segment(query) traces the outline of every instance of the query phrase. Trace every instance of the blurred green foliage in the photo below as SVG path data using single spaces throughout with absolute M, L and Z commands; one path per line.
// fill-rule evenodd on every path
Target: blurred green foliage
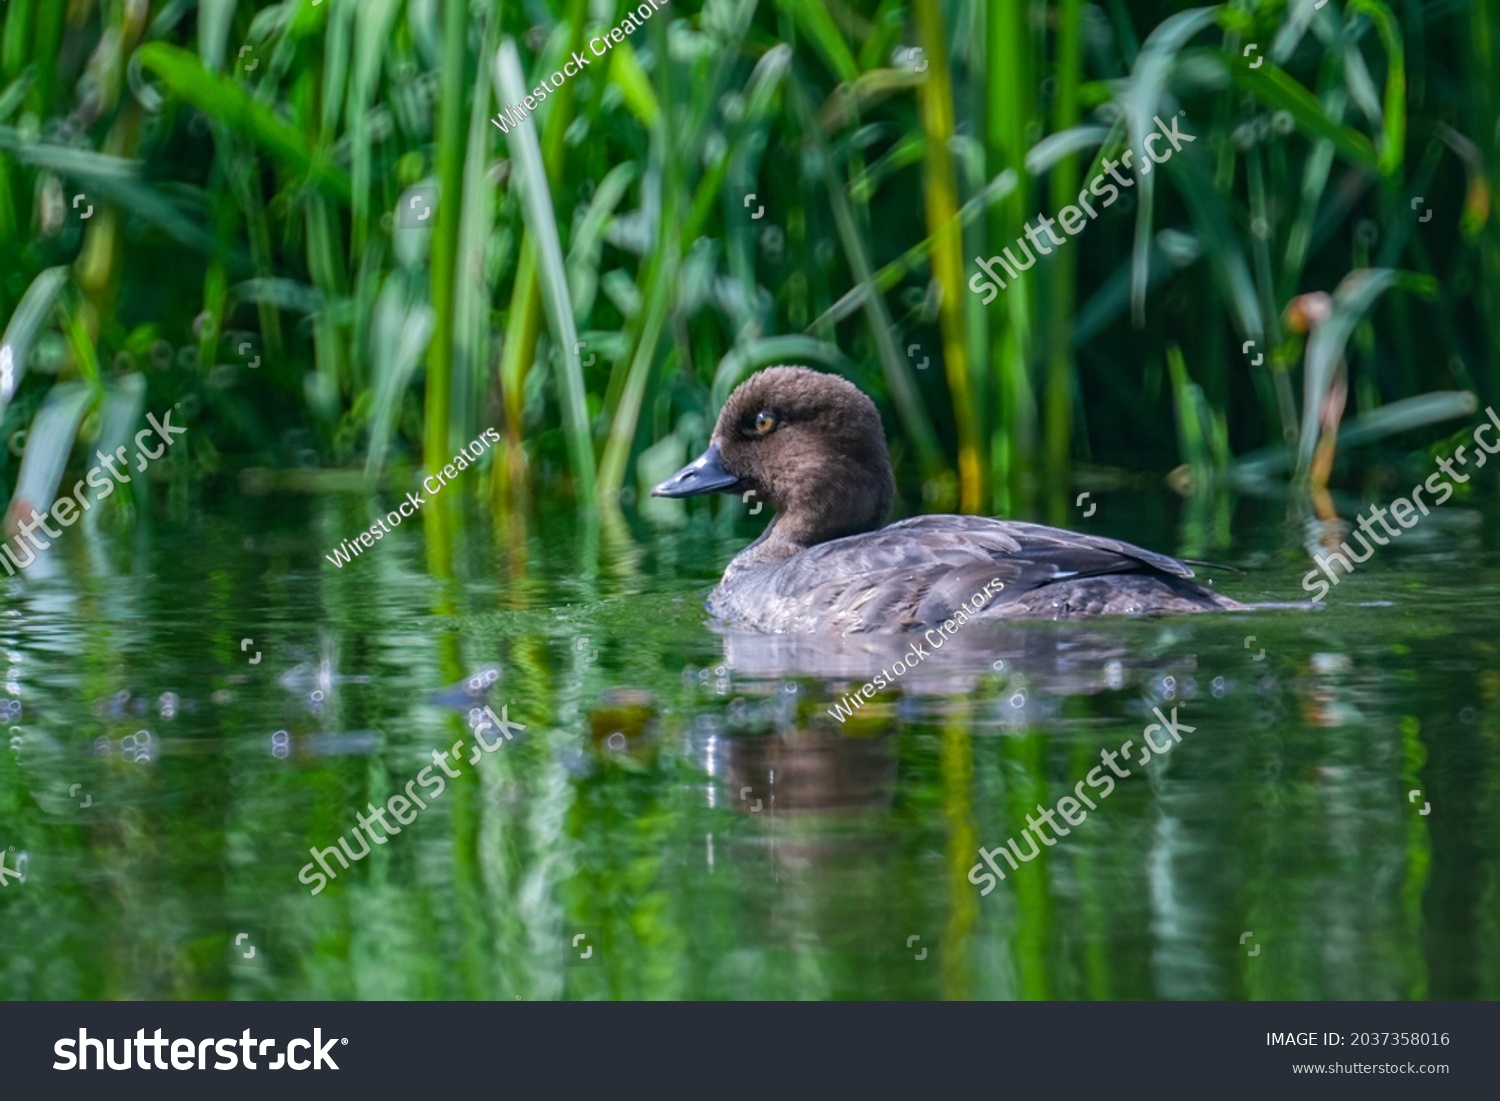
M 1242 3 L 1185 10 L 1157 3 L 720 0 L 663 6 L 504 133 L 489 120 L 628 15 L 617 0 L 422 2 L 415 0 L 9 0 L 0 14 L 0 317 L 8 319 L 0 377 L 7 464 L 44 403 L 88 396 L 83 416 L 55 416 L 26 443 L 29 503 L 46 507 L 52 471 L 152 405 L 187 400 L 195 470 L 211 477 L 245 466 L 364 465 L 367 474 L 442 459 L 489 424 L 505 434 L 490 488 L 498 507 L 540 491 L 608 501 L 638 491 L 702 444 L 725 393 L 753 368 L 790 360 L 845 372 L 881 403 L 904 484 L 935 505 L 994 511 L 1060 510 L 1078 461 L 1186 468 L 1185 487 L 1283 469 L 1306 475 L 1319 430 L 1336 430 L 1344 404 L 1389 435 L 1464 413 L 1497 394 L 1500 253 L 1489 211 L 1496 161 L 1496 3 Z M 968 285 L 977 264 L 1052 215 L 1162 119 L 1177 117 L 1193 141 L 985 306 Z M 1332 312 L 1309 319 L 1301 295 L 1327 291 Z

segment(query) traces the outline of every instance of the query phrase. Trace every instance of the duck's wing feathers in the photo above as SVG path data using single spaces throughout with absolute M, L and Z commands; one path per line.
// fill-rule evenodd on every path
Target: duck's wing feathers
M 765 608 L 778 608 L 772 630 L 806 631 L 805 619 L 842 632 L 901 630 L 913 626 L 938 624 L 976 606 L 976 597 L 990 587 L 982 606 L 996 609 L 1048 584 L 1077 578 L 1126 573 L 1151 573 L 1183 578 L 1194 576 L 1190 568 L 1178 560 L 1122 542 L 1029 523 L 950 515 L 912 518 L 877 531 L 819 544 L 770 569 L 755 598 Z

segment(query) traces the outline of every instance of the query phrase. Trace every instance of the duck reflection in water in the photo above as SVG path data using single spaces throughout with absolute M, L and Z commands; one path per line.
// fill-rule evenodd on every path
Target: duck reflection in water
M 814 720 L 805 728 L 767 733 L 711 735 L 701 741 L 702 765 L 720 781 L 711 795 L 711 805 L 725 806 L 744 815 L 795 815 L 822 812 L 858 812 L 890 807 L 894 793 L 897 767 L 892 749 L 895 723 L 886 722 L 856 738 L 838 729 L 831 720 Z

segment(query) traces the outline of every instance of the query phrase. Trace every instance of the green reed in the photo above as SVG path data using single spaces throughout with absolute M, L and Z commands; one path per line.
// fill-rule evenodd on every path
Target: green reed
M 1194 491 L 1255 471 L 1303 469 L 1329 388 L 1348 375 L 1351 421 L 1404 433 L 1455 413 L 1456 398 L 1404 415 L 1403 400 L 1472 388 L 1496 397 L 1500 247 L 1488 212 L 1497 169 L 1494 0 L 1441 11 L 1358 0 L 1313 11 L 1250 2 L 1181 12 L 1164 5 L 895 0 L 858 9 L 803 0 L 730 0 L 661 10 L 539 104 L 531 120 L 539 164 L 497 129 L 496 58 L 511 41 L 529 90 L 631 10 L 621 2 L 603 24 L 584 0 L 541 5 L 261 2 L 152 3 L 143 19 L 128 5 L 11 0 L 0 14 L 0 247 L 14 260 L 0 299 L 21 383 L 0 424 L 5 437 L 30 423 L 50 387 L 89 380 L 89 415 L 33 437 L 39 471 L 61 466 L 131 370 L 118 356 L 163 336 L 196 347 L 197 369 L 147 377 L 148 390 L 199 395 L 217 456 L 257 464 L 310 437 L 326 466 L 363 461 L 370 477 L 440 460 L 486 425 L 504 427 L 491 500 L 504 509 L 536 492 L 609 502 L 649 484 L 637 460 L 699 448 L 725 392 L 755 367 L 791 359 L 845 372 L 875 397 L 887 419 L 908 509 L 924 499 L 973 511 L 1066 514 L 1066 488 L 1080 460 L 1190 466 Z M 1196 141 L 985 306 L 968 286 L 975 264 L 1056 213 L 1114 158 L 1178 111 Z M 1334 339 L 1287 327 L 1297 295 L 1343 287 Z M 403 227 L 396 208 L 417 184 L 435 184 L 440 197 L 431 229 Z M 228 332 L 251 333 L 266 365 L 251 375 Z M 84 222 L 68 199 L 80 192 L 99 210 Z

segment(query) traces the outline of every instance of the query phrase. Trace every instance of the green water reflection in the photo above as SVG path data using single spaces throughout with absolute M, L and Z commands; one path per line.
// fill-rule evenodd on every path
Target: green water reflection
M 700 596 L 756 520 L 736 534 L 698 511 L 682 529 L 545 511 L 531 528 L 461 513 L 456 502 L 398 530 L 341 570 L 322 555 L 373 520 L 372 503 L 336 496 L 209 502 L 126 542 L 83 531 L 7 591 L 3 626 L 10 743 L 0 759 L 0 851 L 27 876 L 0 889 L 0 998 L 552 999 L 565 998 L 1500 998 L 1500 675 L 1495 658 L 1500 567 L 1481 550 L 1493 522 L 1460 508 L 1426 523 L 1407 547 L 1387 549 L 1333 592 L 1326 612 L 970 630 L 844 726 L 828 716 L 829 703 L 897 656 L 857 644 L 811 647 L 720 634 L 705 626 Z M 1000 846 L 1141 728 L 1159 703 L 1196 727 L 1169 755 L 1126 778 L 1086 821 L 983 897 L 966 878 L 979 846 Z M 298 870 L 461 739 L 460 773 L 424 811 L 313 896 Z M 1295 599 L 1305 560 L 1282 548 L 1278 518 L 1242 504 L 1236 527 L 1268 534 L 1230 550 L 1257 571 L 1219 583 L 1242 600 Z M 487 700 L 526 726 L 519 739 L 471 763 L 468 707 L 434 704 L 432 694 L 490 665 L 503 671 Z M 1193 538 L 1162 525 L 1120 533 L 1161 549 L 1188 550 Z

